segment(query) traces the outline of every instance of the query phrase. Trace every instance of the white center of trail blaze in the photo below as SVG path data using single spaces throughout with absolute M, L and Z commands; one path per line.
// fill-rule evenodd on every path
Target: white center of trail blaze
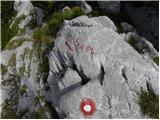
M 91 106 L 90 105 L 86 105 L 82 108 L 87 112 L 90 112 L 91 110 Z

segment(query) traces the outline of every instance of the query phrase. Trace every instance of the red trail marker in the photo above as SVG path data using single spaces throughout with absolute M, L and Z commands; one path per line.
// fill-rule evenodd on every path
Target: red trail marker
M 93 115 L 96 110 L 96 105 L 94 101 L 88 98 L 86 99 L 84 99 L 80 104 L 80 109 L 81 111 L 85 116 L 89 116 Z

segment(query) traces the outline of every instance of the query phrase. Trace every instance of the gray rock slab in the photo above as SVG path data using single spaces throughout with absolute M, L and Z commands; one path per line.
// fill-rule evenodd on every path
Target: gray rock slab
M 134 49 L 128 44 L 120 34 L 116 33 L 114 29 L 112 24 L 108 21 L 105 26 L 101 24 L 104 23 L 105 17 L 89 18 L 82 16 L 69 21 L 65 21 L 56 39 L 54 47 L 49 56 L 50 64 L 50 70 L 48 78 L 50 89 L 46 94 L 47 100 L 51 102 L 53 107 L 55 108 L 60 118 L 88 118 L 88 116 L 86 116 L 81 112 L 79 107 L 81 102 L 84 98 L 89 98 L 93 100 L 96 104 L 96 112 L 91 116 L 89 118 L 146 118 L 141 113 L 140 108 L 137 101 L 138 99 L 137 92 L 141 92 L 141 88 L 147 90 L 151 88 L 155 94 L 159 94 L 157 92 L 159 87 L 158 84 L 152 84 L 154 83 L 158 83 L 158 69 L 152 63 L 147 61 Z M 61 81 L 71 84 L 71 83 L 77 83 L 82 79 L 82 85 L 79 85 L 65 93 L 66 94 L 61 94 L 61 87 L 57 84 Z M 68 68 L 74 69 L 73 70 L 68 73 Z M 78 74 L 73 82 L 74 74 Z M 150 84 L 150 88 L 147 87 L 148 82 Z M 82 78 L 78 80 L 77 77 Z M 108 25 L 113 27 L 107 27 Z

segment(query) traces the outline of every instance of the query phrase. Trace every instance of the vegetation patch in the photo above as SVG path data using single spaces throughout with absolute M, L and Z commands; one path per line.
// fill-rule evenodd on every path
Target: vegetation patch
M 9 43 L 10 39 L 18 34 L 19 28 L 19 24 L 21 20 L 25 18 L 25 16 L 21 16 L 17 18 L 16 19 L 13 24 L 10 30 L 9 26 L 10 28 L 9 24 L 8 26 L 6 25 L 8 28 L 6 28 L 7 30 L 6 29 L 5 31 L 5 26 L 4 29 L 2 25 L 2 32 L 3 30 L 2 35 L 2 48 L 3 50 L 8 43 L 11 44 L 13 43 Z M 24 28 L 23 30 L 21 30 L 24 35 L 25 30 Z M 3 33 L 3 32 L 7 32 L 8 33 Z M 5 35 L 7 36 L 3 36 L 3 34 Z M 9 35 L 6 35 L 7 34 Z
M 6 86 L 10 85 L 11 81 L 9 80 L 4 80 L 0 83 L 4 86 Z
M 11 99 L 7 99 L 3 102 L 1 108 L 2 106 L 1 117 L 3 119 L 15 119 L 19 118 L 16 114 L 18 101 L 19 97 L 19 85 L 18 83 L 20 82 L 20 78 L 17 76 L 13 76 L 13 79 L 11 80 L 10 81 L 12 85 L 12 88 L 10 88 L 11 94 L 11 96 L 12 94 Z
M 35 113 L 35 118 L 38 119 L 43 119 L 47 118 L 47 117 L 43 108 L 39 108 Z
M 159 67 L 159 57 L 154 57 L 153 60 Z
M 40 107 L 36 110 L 32 116 L 33 118 L 40 119 L 44 119 L 48 117 L 46 116 L 47 114 L 51 115 L 52 119 L 58 119 L 59 118 L 55 110 L 51 107 L 51 103 L 48 103 L 46 100 L 45 103 L 43 106 L 38 106 Z
M 138 53 L 143 54 L 143 51 L 137 47 L 137 45 L 138 41 L 132 37 L 128 40 L 128 42 Z
M 1 72 L 2 76 L 4 76 L 8 70 L 7 71 L 7 66 L 6 66 L 2 64 L 1 65 Z
M 25 95 L 23 94 L 27 92 L 27 86 L 26 85 L 22 85 L 20 88 L 20 92 L 21 96 Z
M 149 116 L 150 118 L 154 118 L 158 119 L 159 117 L 159 100 L 158 96 L 155 96 L 154 93 L 153 93 L 150 91 L 148 91 L 142 90 L 140 94 L 139 95 L 139 103 L 141 110 L 143 114 Z
M 119 24 L 117 25 L 116 26 L 118 34 L 119 33 L 123 33 L 123 29 L 121 25 Z
M 52 49 L 54 45 L 54 41 L 56 36 L 57 31 L 58 33 L 59 28 L 62 24 L 64 20 L 69 20 L 74 18 L 78 16 L 84 15 L 84 12 L 80 9 L 82 8 L 75 6 L 77 7 L 70 8 L 72 9 L 67 11 L 61 12 L 54 12 L 49 18 L 46 22 L 46 25 L 45 25 L 41 27 L 36 28 L 36 29 L 33 34 L 33 36 L 32 36 L 34 40 L 33 45 L 33 49 L 38 52 L 37 53 L 38 56 L 41 61 L 41 70 L 43 74 L 43 79 L 45 82 L 47 78 L 49 70 L 49 65 L 47 56 L 46 56 L 51 49 Z
M 47 26 L 46 27 L 48 28 L 47 33 L 47 35 L 51 35 L 52 36 L 56 35 L 57 31 L 58 33 L 59 28 L 62 24 L 64 20 L 70 20 L 76 17 L 83 15 L 85 15 L 85 14 L 81 9 L 80 7 L 76 6 L 72 8 L 70 8 L 72 9 L 67 11 L 61 12 L 54 12 L 49 18 L 47 22 Z
M 1 118 L 4 119 L 17 119 L 18 118 L 16 114 L 16 111 L 13 109 L 14 103 L 10 101 L 7 99 L 7 101 L 6 99 L 2 105 L 3 107 L 2 106 Z
M 35 98 L 36 101 L 42 100 L 40 101 L 45 101 L 45 100 L 44 96 L 41 95 L 37 95 Z
M 17 39 L 9 42 L 8 43 L 5 47 L 5 50 L 11 50 L 16 48 L 20 46 L 26 41 L 31 41 L 28 39 Z

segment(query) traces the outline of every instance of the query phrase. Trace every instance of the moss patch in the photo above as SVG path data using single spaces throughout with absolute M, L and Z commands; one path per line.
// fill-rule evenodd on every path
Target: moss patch
M 153 60 L 159 67 L 159 57 L 154 57 Z
M 149 116 L 150 118 L 154 118 L 158 119 L 159 117 L 159 100 L 158 96 L 155 96 L 152 92 L 148 91 L 150 92 L 143 90 L 142 90 L 139 96 L 139 103 L 141 110 L 143 114 Z

